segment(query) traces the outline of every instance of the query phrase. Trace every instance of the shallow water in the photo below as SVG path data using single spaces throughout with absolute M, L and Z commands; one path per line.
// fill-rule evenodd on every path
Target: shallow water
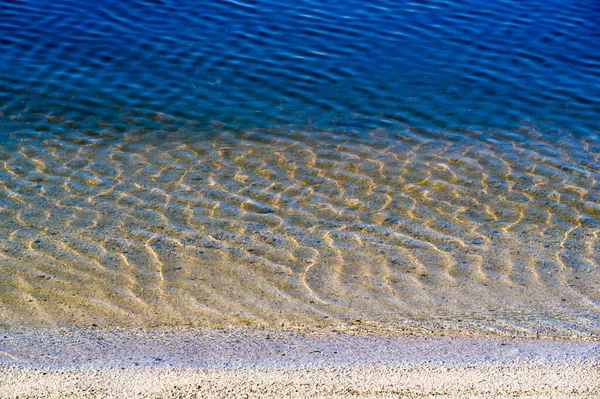
M 406 320 L 466 320 L 495 328 L 555 332 L 597 332 L 600 301 L 598 184 L 600 173 L 598 138 L 564 136 L 557 142 L 533 131 L 505 132 L 460 132 L 374 131 L 361 135 L 281 130 L 232 133 L 228 130 L 199 137 L 182 132 L 122 134 L 112 139 L 63 140 L 47 135 L 31 136 L 0 152 L 2 180 L 2 297 L 4 322 L 124 325 L 256 323 L 261 325 L 343 323 L 360 319 L 362 323 L 399 327 Z
M 455 329 L 532 334 L 597 335 L 600 331 L 599 206 L 600 144 L 598 129 L 600 75 L 593 47 L 600 35 L 595 19 L 600 14 L 595 2 L 501 2 L 484 6 L 477 2 L 388 2 L 324 5 L 308 2 L 293 3 L 187 2 L 64 2 L 22 2 L 2 5 L 0 53 L 0 299 L 1 325 L 145 326 L 187 324 L 208 326 L 233 324 L 314 326 L 359 324 L 402 330 L 419 323 Z

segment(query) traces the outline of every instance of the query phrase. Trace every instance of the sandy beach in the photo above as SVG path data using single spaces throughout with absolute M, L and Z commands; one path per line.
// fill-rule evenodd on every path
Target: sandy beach
M 331 331 L 307 332 L 288 330 L 236 328 L 224 329 L 177 328 L 144 330 L 60 329 L 5 330 L 0 345 L 0 398 L 76 398 L 87 397 L 120 398 L 128 397 L 143 398 L 297 398 L 320 397 L 357 398 L 403 397 L 460 398 L 594 398 L 600 397 L 600 343 L 593 341 L 570 341 L 498 337 L 436 336 L 385 334 L 362 331 L 347 332 Z

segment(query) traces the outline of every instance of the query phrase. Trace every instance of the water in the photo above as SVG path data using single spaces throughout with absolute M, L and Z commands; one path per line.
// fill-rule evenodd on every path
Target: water
M 0 7 L 0 306 L 3 325 L 151 326 L 180 324 L 209 325 L 230 324 L 316 326 L 358 324 L 398 330 L 419 324 L 453 329 L 535 334 L 596 336 L 600 332 L 599 205 L 600 158 L 600 59 L 595 48 L 600 39 L 600 9 L 595 1 L 462 2 L 296 2 L 176 1 L 81 2 L 8 2 Z
M 1 99 L 3 116 L 42 122 L 45 114 L 73 121 L 73 128 L 96 130 L 99 121 L 124 130 L 136 124 L 129 119 L 160 112 L 193 121 L 205 128 L 216 122 L 240 129 L 305 124 L 322 128 L 343 127 L 358 128 L 406 125 L 414 127 L 462 128 L 512 128 L 523 120 L 546 126 L 595 132 L 600 99 L 599 58 L 596 51 L 600 36 L 600 7 L 596 1 L 502 1 L 483 4 L 479 1 L 434 1 L 420 2 L 386 1 L 364 2 L 271 1 L 251 2 L 221 1 L 3 1 L 0 22 L 0 53 Z M 4 127 L 5 135 L 16 127 Z

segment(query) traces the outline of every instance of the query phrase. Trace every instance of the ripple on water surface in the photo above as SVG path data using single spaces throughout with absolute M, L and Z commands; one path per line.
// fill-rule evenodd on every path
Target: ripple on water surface
M 200 122 L 206 127 L 214 120 L 245 128 L 314 123 L 321 128 L 340 126 L 388 127 L 399 123 L 428 128 L 473 127 L 508 129 L 524 120 L 594 132 L 600 107 L 600 59 L 596 56 L 600 33 L 600 8 L 595 0 L 508 0 L 484 2 L 477 0 L 412 2 L 391 0 L 301 1 L 183 1 L 109 0 L 93 1 L 59 0 L 4 1 L 0 6 L 0 112 L 14 123 L 30 121 L 33 115 L 57 114 L 87 130 L 100 120 L 116 124 L 122 112 L 161 112 Z M 0 119 L 0 138 L 10 131 Z
M 128 326 L 176 324 L 219 325 L 242 323 L 265 325 L 336 325 L 355 322 L 401 329 L 404 322 L 438 320 L 459 329 L 466 323 L 499 331 L 564 334 L 599 332 L 600 288 L 599 255 L 600 210 L 598 192 L 600 143 L 596 137 L 566 135 L 552 140 L 530 128 L 512 132 L 393 131 L 375 130 L 361 134 L 278 129 L 235 132 L 226 130 L 202 134 L 164 131 L 72 136 L 20 131 L 14 144 L 0 149 L 0 216 L 1 312 L 4 325 L 33 324 Z

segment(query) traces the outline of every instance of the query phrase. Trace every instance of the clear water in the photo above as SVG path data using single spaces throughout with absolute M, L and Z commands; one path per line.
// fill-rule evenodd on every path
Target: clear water
M 335 325 L 358 323 L 402 329 L 415 323 L 500 332 L 596 336 L 600 331 L 599 208 L 600 146 L 598 117 L 600 109 L 600 8 L 595 1 L 503 1 L 357 2 L 117 1 L 60 1 L 6 1 L 0 5 L 0 310 L 3 325 L 65 325 L 136 326 L 186 324 Z

